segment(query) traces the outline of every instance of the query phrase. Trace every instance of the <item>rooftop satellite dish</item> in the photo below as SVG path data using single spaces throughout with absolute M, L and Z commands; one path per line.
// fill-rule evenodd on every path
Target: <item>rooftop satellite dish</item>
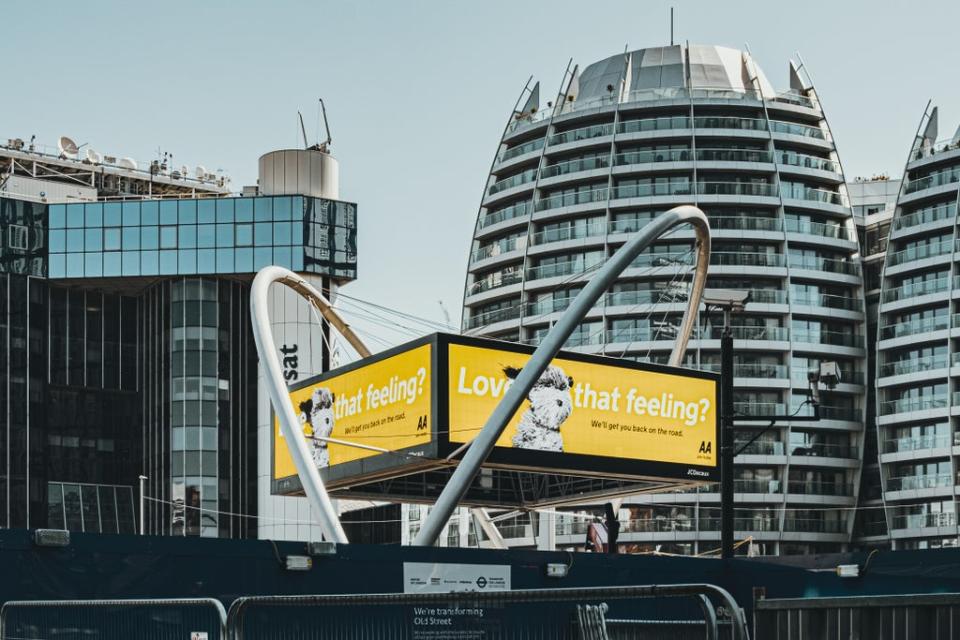
M 85 155 L 87 161 L 93 164 L 100 164 L 102 161 L 102 156 L 92 148 L 87 148 Z
M 127 157 L 122 157 L 119 161 L 118 165 L 122 168 L 132 170 L 137 170 L 138 166 L 136 161 L 131 158 Z
M 207 174 L 207 171 L 205 167 L 199 164 L 195 169 L 195 177 L 199 180 L 204 180 Z
M 78 156 L 79 150 L 79 146 L 70 138 L 66 136 L 61 136 L 58 141 L 58 146 L 60 153 L 68 157 L 75 158 Z

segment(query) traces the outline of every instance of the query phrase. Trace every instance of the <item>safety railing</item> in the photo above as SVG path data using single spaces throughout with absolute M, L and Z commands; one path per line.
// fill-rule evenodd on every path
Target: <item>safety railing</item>
M 204 638 L 208 640 L 224 640 L 228 637 L 226 612 L 220 601 L 212 598 L 186 598 L 180 599 L 51 600 L 9 601 L 0 610 L 0 639 L 7 640 L 59 638 L 65 640 L 75 638 L 149 638 L 153 640 L 182 640 L 192 638 Z
M 667 634 L 681 626 L 699 625 L 708 638 L 720 638 L 717 606 L 722 606 L 728 617 L 729 636 L 735 640 L 749 640 L 745 614 L 731 594 L 718 585 L 692 584 L 526 590 L 485 590 L 490 584 L 481 576 L 475 591 L 452 593 L 427 593 L 242 597 L 234 601 L 228 613 L 227 624 L 231 640 L 256 639 L 373 638 L 384 640 L 419 638 L 497 638 L 504 640 L 543 638 L 566 640 L 648 637 L 650 632 Z
M 541 172 L 541 178 L 546 178 L 573 173 L 609 167 L 609 156 L 596 156 L 598 157 L 580 158 L 549 165 L 543 168 Z
M 952 203 L 926 207 L 905 215 L 900 216 L 894 220 L 893 227 L 897 230 L 934 222 L 946 219 L 953 219 L 956 214 L 956 203 Z
M 480 228 L 484 228 L 491 225 L 508 220 L 524 216 L 531 212 L 533 208 L 531 201 L 525 200 L 510 206 L 488 212 L 483 217 L 480 222 Z
M 528 142 L 506 149 L 499 158 L 499 162 L 502 163 L 511 159 L 542 148 L 546 142 L 545 138 L 541 137 Z
M 950 318 L 945 315 L 941 315 L 884 325 L 880 329 L 880 338 L 884 340 L 930 332 L 945 330 L 950 328 Z

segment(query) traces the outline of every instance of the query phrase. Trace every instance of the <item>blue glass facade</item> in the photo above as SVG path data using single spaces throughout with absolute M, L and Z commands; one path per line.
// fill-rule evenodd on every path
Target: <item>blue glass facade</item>
M 356 278 L 356 204 L 301 196 L 262 196 L 255 197 L 105 202 L 49 205 L 48 274 L 50 278 L 98 278 L 102 277 L 253 273 L 265 266 L 278 265 L 300 272 L 316 273 L 346 280 Z

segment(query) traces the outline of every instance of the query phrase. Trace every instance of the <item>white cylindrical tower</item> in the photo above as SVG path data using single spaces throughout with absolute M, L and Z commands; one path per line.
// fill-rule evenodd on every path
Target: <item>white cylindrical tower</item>
M 316 149 L 284 149 L 266 153 L 259 158 L 259 195 L 302 195 L 332 199 L 339 199 L 339 162 L 329 154 Z

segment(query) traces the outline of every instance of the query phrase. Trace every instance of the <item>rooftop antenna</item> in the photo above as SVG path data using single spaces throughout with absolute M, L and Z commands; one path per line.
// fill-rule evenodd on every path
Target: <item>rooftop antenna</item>
M 326 134 L 326 138 L 324 142 L 317 145 L 318 150 L 324 153 L 329 153 L 329 148 L 332 142 L 332 138 L 330 133 L 327 115 L 325 109 L 325 105 L 322 98 L 318 98 L 322 113 Z
M 308 142 L 303 119 L 302 114 L 299 110 L 298 114 L 300 122 L 301 130 L 303 138 L 304 146 L 305 149 L 310 149 L 310 146 Z
M 453 327 L 450 315 L 445 306 L 442 300 L 438 300 L 438 305 L 439 305 L 445 319 L 446 325 Z
M 674 46 L 674 7 L 670 7 L 670 47 Z

